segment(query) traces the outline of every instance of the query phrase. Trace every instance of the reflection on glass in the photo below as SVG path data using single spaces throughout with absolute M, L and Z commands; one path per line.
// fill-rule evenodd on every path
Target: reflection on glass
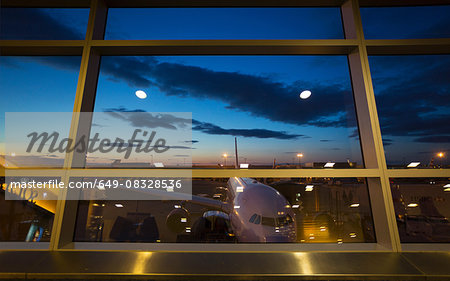
M 80 201 L 77 216 L 75 241 L 98 242 L 137 242 L 190 243 L 194 242 L 213 243 L 329 243 L 376 242 L 366 184 L 364 179 L 318 178 L 309 179 L 299 178 L 269 178 L 253 179 L 249 178 L 211 179 L 193 179 L 193 200 L 186 201 Z
M 389 168 L 450 168 L 450 90 L 449 71 L 450 55 L 442 55 L 436 56 L 430 55 L 428 56 L 370 56 L 371 70 L 378 111 L 387 163 Z
M 334 39 L 343 38 L 342 26 L 339 8 L 110 8 L 108 14 L 108 20 L 105 39 L 233 39 Z
M 450 223 L 448 218 L 450 217 L 450 204 L 448 203 L 450 199 L 450 179 L 440 178 L 396 178 L 391 180 L 391 187 L 400 238 L 402 243 L 430 243 L 435 242 L 446 243 L 450 243 Z
M 7 185 L 4 178 L 0 178 L 1 189 L 0 190 L 0 241 L 31 242 L 49 242 L 56 205 L 56 201 L 52 200 L 39 201 L 29 200 L 18 200 L 18 194 L 14 194 L 9 197 L 8 200 L 5 200 L 5 192 Z M 16 200 L 11 200 L 11 196 L 17 196 Z
M 393 7 L 381 7 L 361 8 L 361 15 L 364 31 L 365 39 L 403 39 L 426 38 L 446 38 L 450 37 L 450 29 L 448 28 L 450 24 L 450 19 L 448 16 L 450 13 L 450 5 L 445 6 Z
M 127 113 L 130 127 L 138 122 L 152 130 L 156 127 L 148 124 L 147 120 L 139 117 L 144 113 L 161 112 L 192 112 L 192 138 L 179 141 L 168 154 L 170 159 L 161 159 L 157 154 L 148 153 L 146 166 L 165 167 L 167 162 L 176 162 L 181 166 L 188 162 L 188 156 L 192 154 L 192 167 L 197 168 L 273 168 L 277 169 L 294 168 L 353 168 L 362 166 L 360 145 L 346 57 L 338 56 L 323 57 L 303 56 L 160 56 L 156 57 L 102 57 L 95 107 L 95 112 L 112 112 L 117 115 Z M 125 165 L 134 159 L 114 159 L 99 155 L 87 155 L 88 166 Z M 93 128 L 123 132 L 117 125 L 107 126 L 94 114 Z M 300 97 L 301 93 L 307 89 L 311 95 Z
M 5 163 L 5 141 L 9 138 L 5 137 L 5 113 L 18 112 L 45 112 L 57 112 L 72 112 L 75 95 L 81 57 L 69 56 L 62 57 L 58 56 L 46 57 L 37 56 L 27 57 L 16 57 L 2 56 L 0 60 L 0 94 L 1 98 L 0 107 L 0 167 L 7 165 L 12 168 L 17 167 L 40 167 L 44 166 L 61 167 L 64 161 L 64 153 L 48 153 L 44 155 L 32 155 L 28 153 L 20 153 L 12 149 L 15 147 L 8 147 L 7 163 Z M 53 117 L 42 122 L 39 128 L 46 128 L 51 135 L 56 128 L 63 128 L 68 131 L 70 127 L 70 113 L 66 124 L 60 124 L 65 120 L 58 120 Z M 25 113 L 18 122 L 27 123 Z M 8 128 L 10 132 L 16 133 L 14 128 Z M 40 120 L 29 120 L 38 123 Z M 26 135 L 22 139 L 26 139 Z
M 0 39 L 11 40 L 83 40 L 85 36 L 88 21 L 89 9 L 80 9 L 40 8 L 2 8 L 0 10 Z

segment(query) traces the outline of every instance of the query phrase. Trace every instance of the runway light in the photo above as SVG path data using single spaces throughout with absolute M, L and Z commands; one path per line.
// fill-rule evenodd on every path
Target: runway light
M 301 99 L 306 99 L 310 97 L 312 93 L 310 92 L 312 91 L 306 90 L 305 90 L 301 92 L 299 96 L 300 96 Z
M 249 168 L 249 164 L 240 164 L 240 168 L 243 169 L 248 169 Z
M 164 166 L 164 164 L 159 162 L 155 162 L 154 165 L 154 167 L 159 168 L 163 168 Z
M 443 158 L 445 155 L 443 152 L 439 152 L 437 155 L 439 158 Z
M 360 204 L 359 203 L 355 203 L 350 205 L 351 208 L 355 208 L 359 207 Z
M 419 206 L 418 205 L 417 203 L 416 203 L 411 203 L 406 206 L 412 208 Z
M 296 204 L 292 205 L 292 208 L 299 208 L 300 205 L 299 204 Z
M 119 208 L 123 208 L 124 206 L 123 205 L 118 203 L 119 204 L 115 204 L 115 207 Z
M 299 158 L 303 157 L 303 154 L 302 153 L 298 153 L 297 156 L 297 157 L 301 157 Z
M 291 208 L 291 206 L 289 205 L 285 205 L 285 208 Z
M 306 185 L 305 187 L 305 191 L 309 192 L 312 191 L 313 191 L 313 189 L 314 185 Z
M 186 223 L 187 222 L 187 218 L 182 218 L 179 220 L 183 223 Z
M 420 165 L 420 162 L 412 162 L 406 166 L 409 168 L 413 168 L 416 167 Z
M 352 238 L 356 238 L 356 233 L 353 232 L 348 235 Z
M 174 208 L 179 209 L 181 208 L 181 205 L 174 205 Z
M 147 98 L 147 94 L 143 91 L 141 90 L 137 90 L 135 93 L 135 94 L 139 99 L 143 99 Z
M 335 164 L 334 162 L 329 162 L 325 164 L 324 167 L 325 168 L 333 168 Z
M 191 228 L 190 227 L 186 227 L 185 229 L 186 233 L 190 233 L 191 232 Z

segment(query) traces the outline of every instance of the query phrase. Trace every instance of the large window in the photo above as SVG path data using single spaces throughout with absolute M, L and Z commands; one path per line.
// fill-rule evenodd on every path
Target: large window
M 172 157 L 178 158 L 178 163 L 164 159 L 146 157 L 153 162 L 173 162 L 172 166 L 182 165 L 188 154 L 192 156 L 192 168 L 235 168 L 237 164 L 248 164 L 250 168 L 284 169 L 289 168 L 325 168 L 327 163 L 334 163 L 334 168 L 351 168 L 362 167 L 362 162 L 351 86 L 346 57 L 287 56 L 158 56 L 154 57 L 102 57 L 101 67 L 95 107 L 95 112 L 110 111 L 136 113 L 136 117 L 129 117 L 130 127 L 142 112 L 192 112 L 192 140 L 186 140 L 191 146 L 181 143 L 173 149 Z M 89 154 L 88 165 L 95 166 L 110 164 L 118 159 L 108 159 L 106 155 Z M 115 124 L 102 124 L 101 115 L 93 120 L 95 129 L 104 125 L 108 129 Z M 143 100 L 134 94 L 140 89 L 148 95 Z M 310 96 L 303 96 L 307 91 Z M 99 156 L 103 156 L 101 163 Z
M 449 204 L 450 196 L 450 183 L 449 179 L 441 178 L 419 178 L 415 179 L 409 178 L 397 178 L 391 180 L 391 187 L 397 223 L 401 241 L 407 243 L 437 243 L 450 242 L 450 223 L 448 219 L 450 215 L 450 208 Z
M 68 112 L 72 111 L 80 62 L 81 57 L 43 57 L 0 57 L 0 78 L 1 92 L 0 115 L 0 166 L 3 172 L 5 168 L 32 167 L 62 167 L 64 160 L 64 154 L 58 154 L 36 155 L 16 153 L 11 147 L 5 149 L 5 114 L 12 112 Z M 57 195 L 48 197 L 53 200 L 25 201 L 5 200 L 5 190 L 9 187 L 2 176 L 0 182 L 2 186 L 0 193 L 0 241 L 33 241 L 38 242 L 49 241 L 56 205 Z M 13 142 L 6 145 L 15 146 Z M 69 120 L 65 126 L 71 125 Z M 9 154 L 5 155 L 7 150 Z M 10 197 L 6 199 L 14 199 Z
M 349 178 L 264 178 L 260 179 L 244 178 L 201 178 L 193 180 L 193 200 L 186 201 L 80 201 L 75 240 L 85 242 L 132 242 L 191 243 L 195 242 L 212 243 L 285 243 L 289 242 L 308 243 L 336 243 L 375 242 L 375 235 L 367 189 L 365 179 Z
M 339 9 L 335 8 L 149 8 L 145 9 L 121 8 L 109 8 L 106 39 L 155 39 L 159 40 L 174 39 L 334 39 L 343 38 L 343 33 Z
M 31 3 L 3 1 L 0 13 L 0 184 L 0 241 L 51 241 L 52 249 L 109 249 L 193 250 L 199 242 L 208 250 L 224 247 L 240 250 L 397 250 L 424 246 L 416 243 L 448 243 L 448 173 L 450 165 L 450 83 L 449 5 L 432 6 L 426 1 L 415 1 L 404 7 L 368 7 L 376 1 L 292 1 L 264 1 L 260 3 L 221 1 L 203 7 L 200 1 L 129 1 L 69 1 L 60 2 Z M 144 200 L 142 189 L 130 191 L 136 197 L 106 200 L 104 187 L 93 190 L 94 198 L 76 190 L 48 192 L 21 202 L 8 200 L 8 172 L 28 183 L 31 178 L 62 180 L 73 179 L 82 185 L 112 176 L 120 183 L 136 179 L 175 177 L 192 182 L 192 194 L 155 200 Z M 37 122 L 51 132 L 63 124 L 64 134 L 75 138 L 82 145 L 92 144 L 97 132 L 103 149 L 72 150 L 38 155 L 26 155 L 14 149 L 18 141 L 5 148 L 9 133 L 4 124 L 9 112 L 16 112 L 17 121 L 30 127 Z M 163 127 L 174 140 L 168 144 L 149 144 L 148 151 L 140 150 L 144 140 L 132 137 L 134 132 L 144 132 Z M 26 112 L 69 112 L 67 121 L 57 114 L 48 119 L 26 118 Z M 135 148 L 143 153 L 138 156 L 125 156 Z M 67 200 L 56 208 L 56 197 Z M 167 149 L 165 154 L 156 154 L 155 148 Z M 45 247 L 47 243 L 35 243 L 32 247 Z M 31 173 L 30 177 L 20 176 L 21 171 Z M 51 229 L 57 230 L 58 235 L 51 235 Z
M 374 88 L 387 163 L 390 168 L 448 168 L 450 163 L 450 126 L 450 85 L 449 76 L 450 56 L 446 55 L 436 56 L 376 56 L 370 57 Z

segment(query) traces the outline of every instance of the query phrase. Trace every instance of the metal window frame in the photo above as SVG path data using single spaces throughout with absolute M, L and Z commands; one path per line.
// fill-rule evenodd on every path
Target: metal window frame
M 387 168 L 370 71 L 368 55 L 426 54 L 448 54 L 450 49 L 450 38 L 434 39 L 365 40 L 360 15 L 360 6 L 394 6 L 450 4 L 444 0 L 404 0 L 400 1 L 374 0 L 262 0 L 258 1 L 246 0 L 225 0 L 210 2 L 205 0 L 177 1 L 156 1 L 134 0 L 123 1 L 115 0 L 68 0 L 64 1 L 52 0 L 2 0 L 1 7 L 21 7 L 90 8 L 89 18 L 85 40 L 0 40 L 1 55 L 78 55 L 82 56 L 71 125 L 70 136 L 76 138 L 83 125 L 90 124 L 90 119 L 80 119 L 78 112 L 92 112 L 95 100 L 99 69 L 99 63 L 101 55 L 218 55 L 347 55 L 349 64 L 365 169 L 352 169 L 254 170 L 192 170 L 193 177 L 226 177 L 235 176 L 258 177 L 363 177 L 367 179 L 377 239 L 377 243 L 333 244 L 246 244 L 226 245 L 222 244 L 130 243 L 87 243 L 73 242 L 75 223 L 78 201 L 66 201 L 64 191 L 59 195 L 50 242 L 34 246 L 38 250 L 52 250 L 69 251 L 93 249 L 100 250 L 113 250 L 196 251 L 236 252 L 253 251 L 391 251 L 398 252 L 403 250 L 412 251 L 437 250 L 450 251 L 450 244 L 401 244 L 398 232 L 389 181 L 390 177 L 450 177 L 449 171 L 444 169 L 422 170 L 417 169 L 393 170 Z M 103 40 L 105 29 L 108 9 L 117 7 L 340 7 L 344 31 L 345 39 L 308 40 Z M 84 155 L 67 153 L 64 168 L 74 170 L 84 166 Z M 29 243 L 1 242 L 0 249 L 23 249 L 29 247 Z M 158 173 L 170 173 L 170 171 L 158 170 Z

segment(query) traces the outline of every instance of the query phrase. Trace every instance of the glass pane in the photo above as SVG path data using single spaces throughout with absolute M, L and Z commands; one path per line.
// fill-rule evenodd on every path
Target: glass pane
M 49 242 L 56 206 L 56 200 L 51 200 L 24 201 L 10 200 L 5 200 L 5 190 L 7 187 L 5 182 L 5 178 L 1 177 L 0 182 L 2 188 L 0 191 L 0 242 Z
M 0 94 L 2 102 L 0 104 L 0 156 L 2 160 L 0 163 L 4 166 L 5 144 L 5 113 L 10 112 L 72 112 L 76 90 L 81 57 L 74 56 L 66 57 L 58 57 L 0 57 Z M 33 155 L 28 153 L 21 155 L 11 151 L 8 157 L 10 167 L 37 166 L 45 166 L 62 167 L 64 154 Z M 68 120 L 67 128 L 70 128 L 70 120 Z
M 314 39 L 343 38 L 342 26 L 339 8 L 141 8 L 137 9 L 125 8 L 110 8 L 108 14 L 108 21 L 105 39 Z
M 347 178 L 326 179 L 322 178 L 262 178 L 258 179 L 242 178 L 193 179 L 193 199 L 189 201 L 80 201 L 78 211 L 76 227 L 75 241 L 94 242 L 135 242 L 190 243 L 194 242 L 223 243 L 329 243 L 375 242 L 375 237 L 371 212 L 365 179 Z
M 95 112 L 124 112 L 140 114 L 144 112 L 192 112 L 192 138 L 174 147 L 172 155 L 183 167 L 187 147 L 192 154 L 193 168 L 234 168 L 247 163 L 249 168 L 347 168 L 362 167 L 361 155 L 351 86 L 346 57 L 272 56 L 181 56 L 171 57 L 156 57 L 103 57 L 101 65 L 95 108 Z M 96 153 L 88 156 L 88 166 L 110 164 L 119 159 Z M 154 155 L 149 155 L 147 163 L 162 162 Z M 97 128 L 105 125 L 94 116 L 93 126 Z M 141 91 L 145 91 L 145 97 L 139 98 Z M 128 118 L 131 127 L 135 118 Z M 116 132 L 124 132 L 117 126 Z
M 422 6 L 418 7 L 393 7 L 371 8 L 361 8 L 361 15 L 364 31 L 365 39 L 403 39 L 426 38 L 446 38 L 450 37 L 450 16 L 450 6 L 431 6 L 425 7 Z
M 41 156 L 14 154 L 7 155 L 8 160 L 5 164 L 5 112 L 47 112 L 72 111 L 76 89 L 79 68 L 81 57 L 0 57 L 0 94 L 1 98 L 0 109 L 0 172 L 4 175 L 5 167 L 44 166 L 61 167 L 64 161 L 63 156 L 49 155 Z M 4 176 L 0 180 L 2 187 L 0 194 L 0 241 L 49 241 L 56 204 L 56 201 L 48 200 L 33 200 L 21 201 L 5 200 L 6 185 Z M 70 127 L 70 122 L 66 125 Z
M 51 8 L 42 9 L 34 8 L 2 8 L 0 10 L 0 39 L 15 40 L 23 40 L 27 39 L 42 40 L 83 40 L 85 37 L 89 13 L 89 9 L 77 9 L 73 8 L 69 9 Z
M 450 54 L 440 56 L 373 56 L 369 58 L 370 62 L 374 88 L 388 167 L 395 168 L 415 167 L 420 168 L 449 168 L 450 162 L 449 154 L 450 148 L 450 82 L 449 78 Z
M 450 224 L 448 219 L 450 216 L 450 179 L 442 178 L 396 178 L 391 180 L 391 187 L 400 238 L 402 243 L 430 243 L 435 242 L 446 243 L 450 243 Z

